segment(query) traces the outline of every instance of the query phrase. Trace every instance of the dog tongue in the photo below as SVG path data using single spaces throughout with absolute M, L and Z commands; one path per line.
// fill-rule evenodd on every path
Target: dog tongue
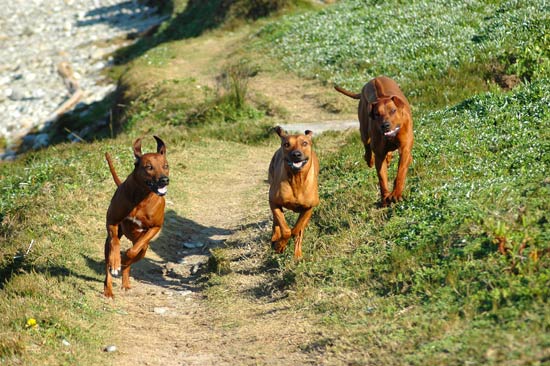
M 166 194 L 167 192 L 167 187 L 165 186 L 166 187 L 158 188 L 158 193 L 161 194 Z
M 396 136 L 396 135 L 400 129 L 400 127 L 396 127 L 395 129 L 388 132 L 385 132 L 384 135 L 388 137 L 392 137 Z
M 298 162 L 293 162 L 293 166 L 296 168 L 299 168 L 303 166 L 304 162 L 305 161 L 302 161 Z

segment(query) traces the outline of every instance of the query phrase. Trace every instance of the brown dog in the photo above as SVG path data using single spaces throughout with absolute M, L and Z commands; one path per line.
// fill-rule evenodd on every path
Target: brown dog
M 271 240 L 272 246 L 277 253 L 282 253 L 292 235 L 295 239 L 294 259 L 302 258 L 302 243 L 304 231 L 311 217 L 313 208 L 319 204 L 318 185 L 319 162 L 315 153 L 312 149 L 312 131 L 306 130 L 304 135 L 289 135 L 280 127 L 278 126 L 274 129 L 281 139 L 281 146 L 275 153 L 270 163 L 268 179 L 270 185 L 269 194 L 269 202 L 273 217 L 273 231 Z M 298 212 L 299 216 L 293 230 L 290 229 L 285 219 L 283 208 Z
M 106 224 L 107 228 L 107 238 L 105 244 L 106 275 L 104 283 L 104 296 L 113 298 L 112 281 L 112 275 L 117 276 L 122 269 L 122 286 L 125 290 L 130 288 L 129 278 L 131 265 L 144 257 L 150 241 L 159 233 L 164 221 L 165 195 L 167 191 L 169 169 L 166 157 L 166 148 L 164 142 L 158 137 L 154 136 L 157 142 L 157 153 L 141 154 L 141 138 L 135 141 L 133 147 L 135 158 L 135 169 L 122 184 L 115 171 L 109 153 L 105 154 L 113 179 L 118 187 L 112 199 L 107 212 Z M 121 261 L 120 244 L 120 238 L 125 235 L 134 245 L 127 250 Z
M 351 98 L 359 100 L 358 114 L 362 141 L 365 147 L 365 159 L 369 167 L 376 165 L 380 188 L 382 207 L 401 200 L 409 165 L 412 161 L 413 131 L 413 125 L 410 107 L 406 98 L 395 81 L 385 76 L 379 76 L 366 83 L 359 95 L 335 86 L 336 90 Z M 387 167 L 391 160 L 393 151 L 398 149 L 400 156 L 398 170 L 392 193 L 388 190 Z

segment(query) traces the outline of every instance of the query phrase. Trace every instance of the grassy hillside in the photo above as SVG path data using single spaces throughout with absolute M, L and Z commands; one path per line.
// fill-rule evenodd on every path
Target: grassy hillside
M 178 1 L 173 4 L 174 15 L 155 35 L 120 53 L 115 75 L 120 76 L 123 131 L 118 137 L 79 145 L 62 144 L 22 156 L 18 161 L 0 166 L 0 364 L 106 364 L 110 359 L 101 350 L 114 325 L 110 323 L 111 313 L 124 310 L 104 303 L 97 290 L 102 279 L 101 244 L 87 240 L 103 236 L 104 213 L 114 186 L 100 154 L 109 150 L 115 158 L 126 159 L 134 137 L 156 132 L 172 147 L 199 143 L 205 137 L 273 148 L 268 127 L 285 121 L 286 115 L 276 102 L 258 93 L 247 93 L 248 79 L 291 72 L 326 83 L 326 95 L 340 98 L 328 84 L 335 83 L 358 90 L 372 76 L 384 73 L 397 79 L 414 104 L 415 128 L 414 160 L 408 176 L 405 202 L 383 209 L 377 208 L 378 193 L 376 175 L 362 160 L 363 150 L 358 133 L 327 133 L 314 139 L 321 161 L 320 190 L 322 201 L 305 233 L 304 261 L 295 263 L 290 252 L 280 257 L 265 251 L 266 283 L 258 285 L 283 291 L 296 311 L 312 317 L 320 329 L 315 339 L 304 340 L 303 351 L 321 353 L 328 364 L 449 365 L 477 364 L 500 365 L 541 365 L 550 363 L 550 223 L 550 57 L 549 4 L 543 1 L 389 2 L 346 0 L 323 8 L 239 28 L 246 21 L 229 21 L 223 31 L 207 33 L 228 19 L 238 19 L 260 2 L 194 2 Z M 224 37 L 239 38 L 226 48 L 211 48 L 213 60 L 193 51 L 198 43 Z M 231 286 L 231 275 L 211 278 L 211 297 L 228 295 L 223 286 Z M 192 14 L 206 16 L 204 29 L 187 21 Z M 269 236 L 267 232 L 254 245 L 267 247 Z M 303 4 L 299 1 L 282 2 L 282 8 Z M 128 174 L 128 167 L 121 164 L 119 176 Z M 205 11 L 206 6 L 217 5 L 219 12 Z M 275 78 L 265 87 L 278 86 Z M 185 169 L 185 161 L 172 170 Z M 351 110 L 355 102 L 346 100 Z
M 359 90 L 367 80 L 381 74 L 392 76 L 403 86 L 411 100 L 422 109 L 440 107 L 458 102 L 472 93 L 488 89 L 487 82 L 497 82 L 505 86 L 511 82 L 509 74 L 522 81 L 550 75 L 549 4 L 543 1 L 416 1 L 412 2 L 348 0 L 314 14 L 288 17 L 263 29 L 263 36 L 278 47 L 270 47 L 288 68 L 306 77 L 313 77 Z
M 327 327 L 339 329 L 338 336 L 333 335 L 320 342 L 345 359 L 362 364 L 382 364 L 447 365 L 461 364 L 466 361 L 476 364 L 531 364 L 548 359 L 550 313 L 548 309 L 550 269 L 550 133 L 549 80 L 541 80 L 505 95 L 487 94 L 471 98 L 453 107 L 429 114 L 416 122 L 414 161 L 408 178 L 407 201 L 388 209 L 377 209 L 378 191 L 375 171 L 367 169 L 362 157 L 363 147 L 357 134 L 352 134 L 339 152 L 322 154 L 321 187 L 322 204 L 314 214 L 312 230 L 307 233 L 308 248 L 306 260 L 295 267 L 288 258 L 281 276 L 291 283 L 303 301 L 320 316 Z

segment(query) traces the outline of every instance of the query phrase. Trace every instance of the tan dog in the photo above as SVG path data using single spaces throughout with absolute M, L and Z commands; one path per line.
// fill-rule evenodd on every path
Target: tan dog
M 358 115 L 362 140 L 365 148 L 365 159 L 369 167 L 376 165 L 380 188 L 382 207 L 401 200 L 409 165 L 412 161 L 413 131 L 413 125 L 410 107 L 406 98 L 395 81 L 385 76 L 379 76 L 366 83 L 359 95 L 335 86 L 336 90 L 353 99 L 359 99 Z M 393 190 L 390 194 L 387 181 L 387 167 L 391 160 L 393 150 L 399 150 L 400 156 L 397 175 L 394 184 Z
M 135 158 L 135 169 L 122 184 L 115 171 L 109 153 L 105 154 L 113 179 L 118 187 L 112 199 L 107 212 L 106 224 L 107 228 L 107 238 L 105 244 L 106 275 L 104 285 L 104 296 L 113 298 L 112 281 L 112 275 L 118 275 L 122 269 L 122 286 L 125 290 L 130 288 L 129 278 L 131 265 L 145 256 L 150 241 L 159 233 L 164 221 L 165 195 L 167 191 L 169 169 L 166 157 L 166 148 L 164 142 L 158 137 L 154 136 L 157 142 L 157 153 L 141 154 L 141 138 L 135 141 L 133 147 Z M 134 245 L 127 250 L 121 261 L 120 244 L 120 238 L 125 235 Z
M 280 127 L 278 126 L 274 129 L 281 139 L 281 146 L 275 153 L 270 163 L 268 179 L 270 185 L 269 194 L 270 207 L 273 214 L 273 231 L 271 241 L 273 247 L 277 253 L 283 253 L 291 236 L 295 238 L 294 259 L 302 258 L 302 243 L 304 231 L 311 217 L 313 208 L 319 204 L 318 185 L 319 162 L 315 153 L 312 148 L 312 131 L 306 130 L 304 135 L 289 135 Z M 299 216 L 293 230 L 290 229 L 285 219 L 283 208 L 298 212 Z

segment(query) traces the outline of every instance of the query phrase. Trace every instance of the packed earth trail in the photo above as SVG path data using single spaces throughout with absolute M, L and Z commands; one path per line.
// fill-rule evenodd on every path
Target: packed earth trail
M 274 149 L 264 146 L 256 147 L 212 140 L 169 150 L 168 157 L 172 167 L 171 182 L 168 194 L 165 225 L 159 237 L 153 241 L 145 258 L 132 267 L 132 289 L 126 293 L 121 290 L 119 281 L 115 281 L 115 300 L 105 300 L 106 307 L 114 311 L 117 331 L 106 346 L 112 351 L 113 364 L 158 365 L 295 365 L 320 364 L 314 354 L 303 351 L 313 331 L 304 314 L 293 310 L 283 298 L 276 299 L 262 288 L 262 255 L 269 243 L 270 218 L 267 197 L 266 169 Z M 217 289 L 206 289 L 204 281 L 209 251 L 227 241 L 231 242 L 232 252 L 230 260 L 232 288 L 219 288 L 226 292 L 214 302 L 206 299 L 206 293 Z

